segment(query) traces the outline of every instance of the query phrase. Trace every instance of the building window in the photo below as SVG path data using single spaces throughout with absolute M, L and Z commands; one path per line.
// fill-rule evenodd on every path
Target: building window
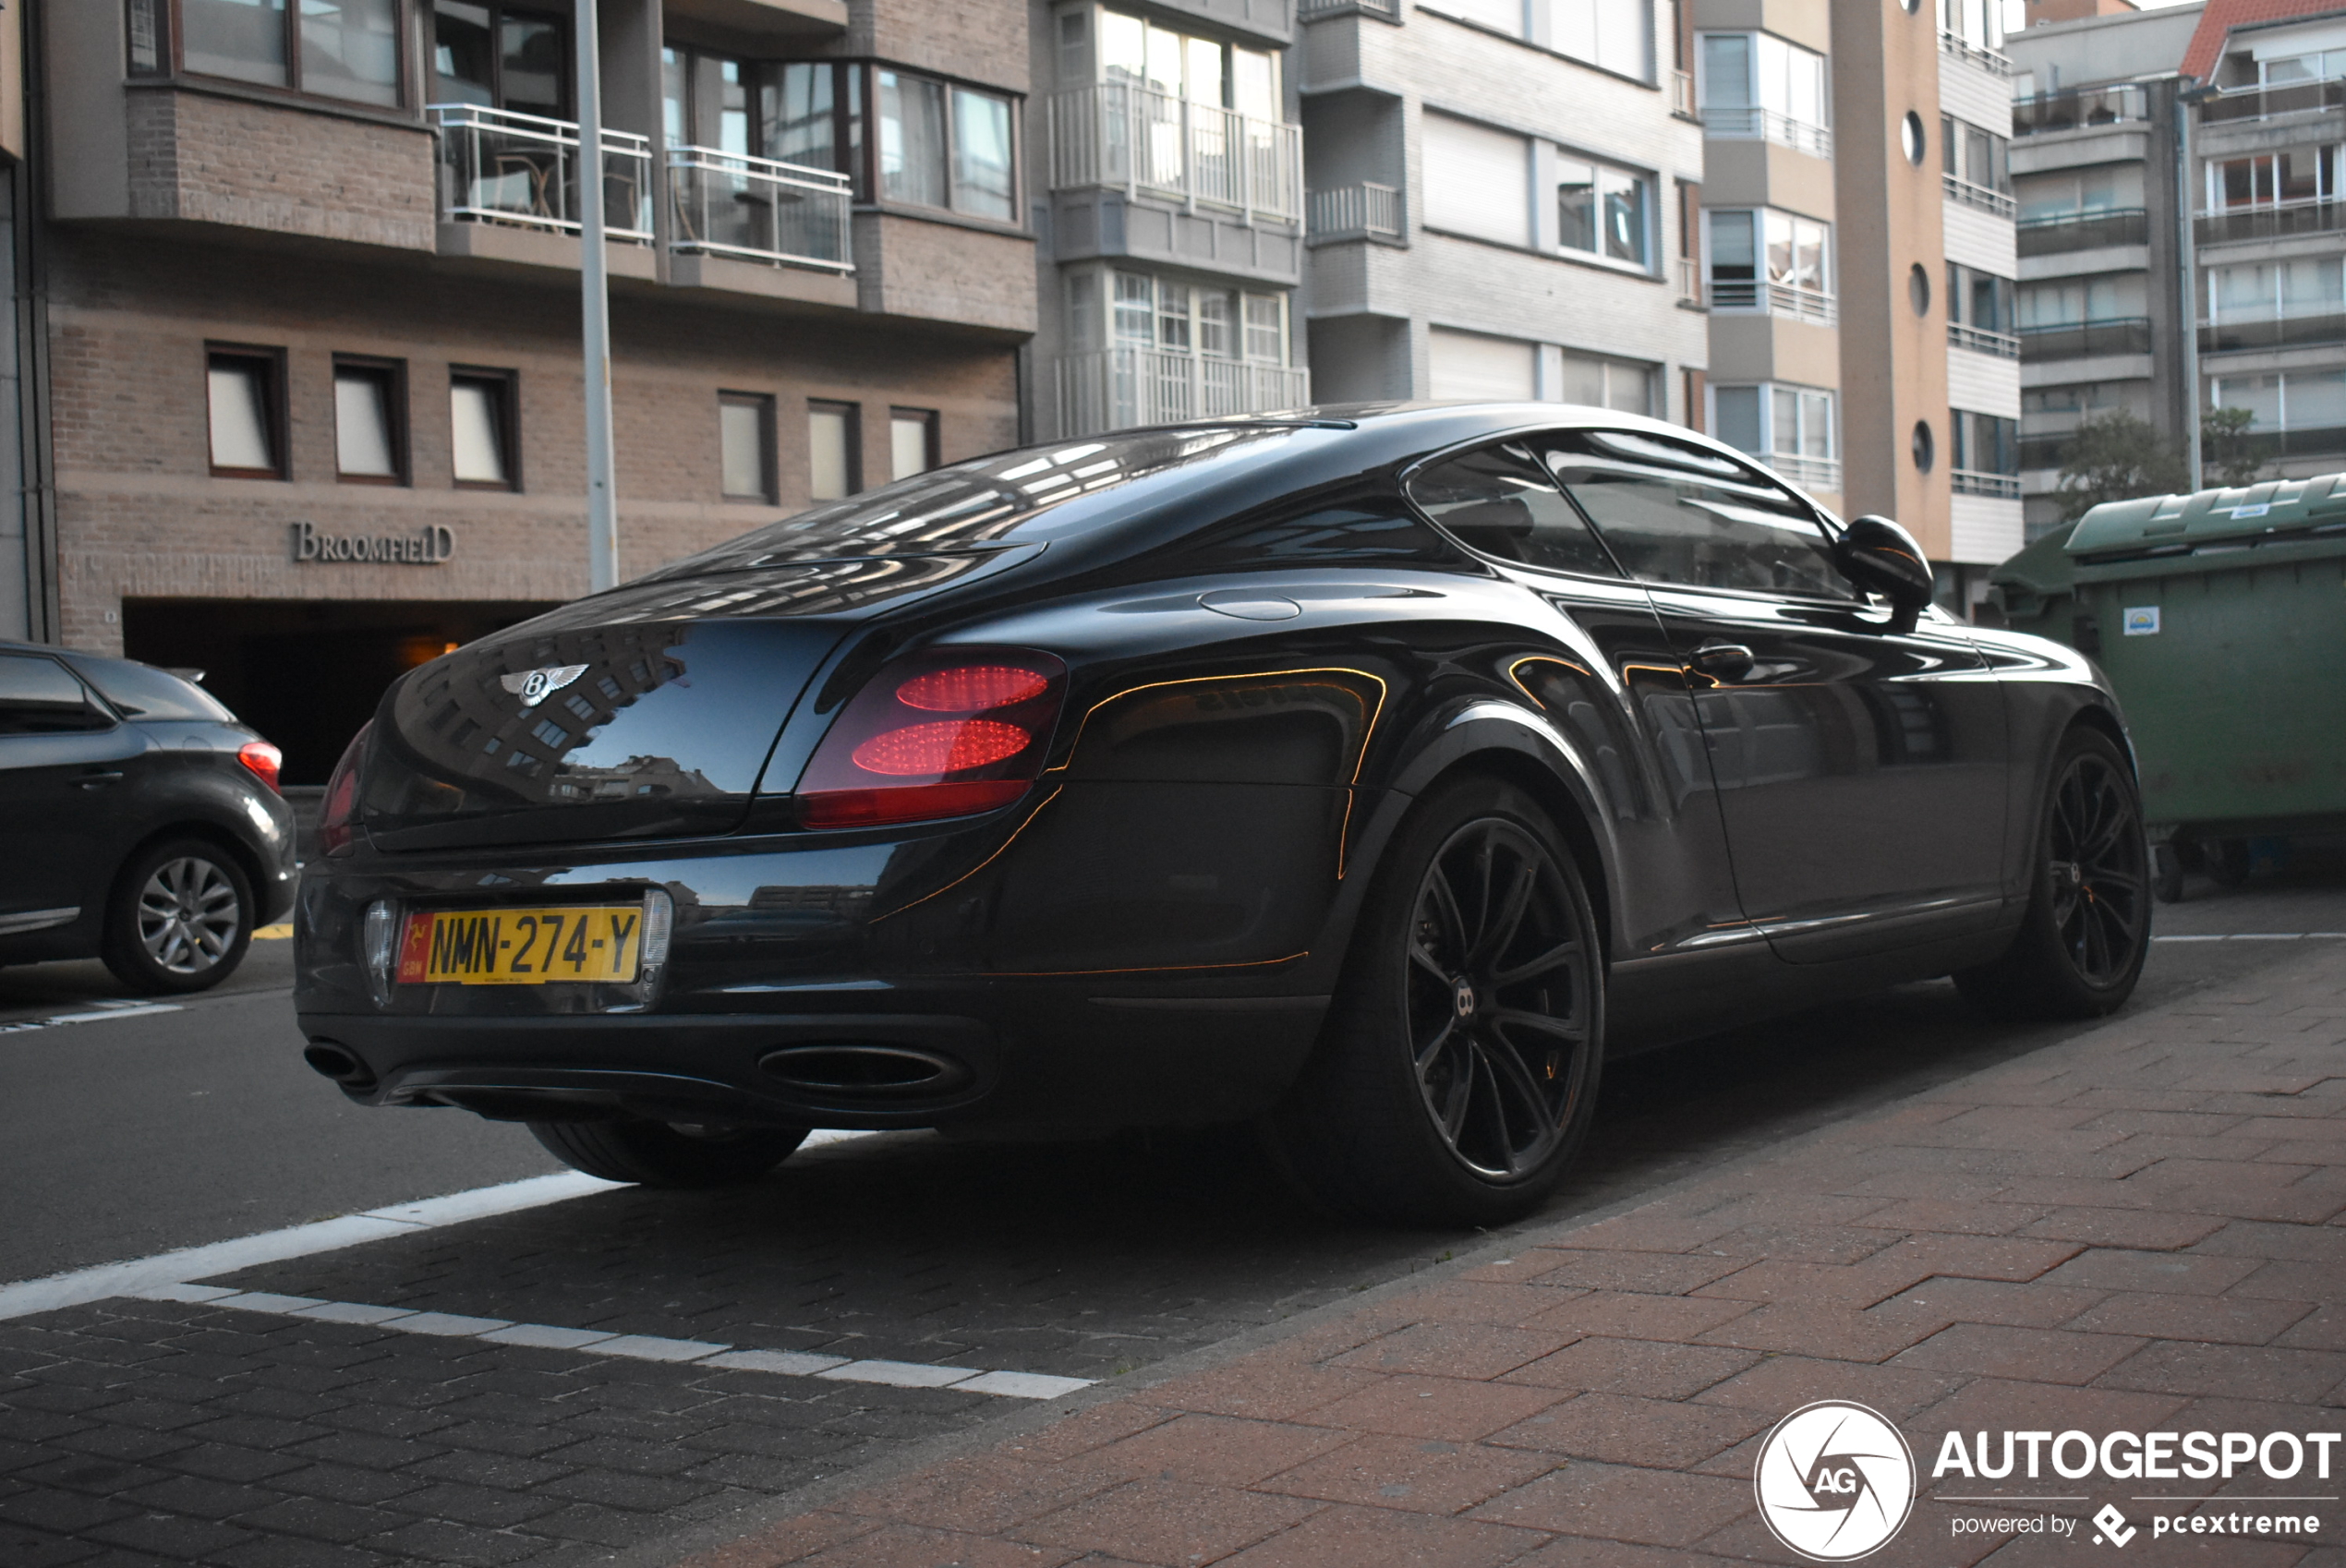
M 335 426 L 338 478 L 345 482 L 399 484 L 406 477 L 405 404 L 404 367 L 397 362 L 337 356 L 334 365 Z
M 1160 94 L 1169 99 L 1231 110 L 1255 120 L 1276 122 L 1285 119 L 1279 54 L 1179 31 L 1133 15 L 1104 10 L 1098 12 L 1097 72 L 1079 66 L 1082 38 L 1062 33 L 1062 56 L 1070 81 L 1094 79 Z
M 2206 268 L 2207 308 L 2202 320 L 2212 325 L 2337 318 L 2346 314 L 2346 270 L 2338 256 Z
M 1946 175 L 1968 186 L 2009 196 L 2013 189 L 2008 168 L 2008 139 L 1973 126 L 1952 115 L 1941 115 L 1942 168 Z
M 1652 81 L 1651 41 L 1652 26 L 1650 0 L 1438 0 L 1427 7 L 1512 38 L 1530 41 L 1573 58 L 1640 81 Z
M 1985 332 L 2008 334 L 2015 331 L 2014 281 L 1952 261 L 1947 266 L 1948 311 L 1950 322 Z
M 1765 383 L 1743 386 L 1714 386 L 1710 389 L 1712 432 L 1722 440 L 1760 459 L 1799 483 L 1819 489 L 1837 490 L 1841 488 L 1833 392 L 1828 390 Z
M 864 157 L 864 93 L 867 67 L 855 62 L 799 62 L 768 66 L 757 88 L 758 155 L 802 166 L 849 175 L 857 200 L 869 200 Z
M 1563 250 L 1598 256 L 1643 269 L 1648 268 L 1648 181 L 1626 172 L 1561 157 L 1557 163 L 1558 244 Z
M 2017 326 L 2023 332 L 2044 331 L 2098 323 L 2145 319 L 2146 315 L 2146 278 L 2142 273 L 2119 274 L 2022 284 L 2015 288 Z
M 1015 220 L 1010 102 L 1002 95 L 949 84 L 884 67 L 877 72 L 878 190 L 883 200 L 946 209 L 1005 222 Z
M 1141 272 L 1119 270 L 1108 274 L 1107 321 L 1099 320 L 1099 273 L 1086 270 L 1068 274 L 1070 342 L 1079 351 L 1108 344 L 1202 359 L 1285 367 L 1288 362 L 1287 296 L 1280 294 L 1248 293 L 1197 285 Z
M 765 395 L 720 392 L 719 398 L 721 495 L 726 499 L 771 504 L 775 500 L 773 437 L 773 398 Z
M 2280 86 L 2297 82 L 2336 79 L 2346 75 L 2346 49 L 2334 48 L 2282 58 L 2264 58 L 2256 61 L 2257 81 L 2260 86 Z
M 284 364 L 282 350 L 216 347 L 208 350 L 208 387 L 211 471 L 214 476 L 247 478 L 284 478 Z
M 1708 134 L 1721 138 L 1770 139 L 1820 156 L 1830 156 L 1830 118 L 1826 57 L 1765 32 L 1705 32 L 1699 40 L 1698 92 L 1701 116 Z
M 1710 305 L 1718 311 L 1755 310 L 1830 323 L 1836 319 L 1829 224 L 1772 209 L 1741 211 L 1715 210 L 1705 213 Z
M 475 104 L 556 119 L 568 117 L 570 55 L 567 30 L 558 10 L 540 11 L 462 0 L 438 0 L 434 6 L 433 103 Z
M 178 66 L 187 72 L 292 90 L 361 103 L 396 105 L 401 103 L 402 0 L 304 0 L 296 6 L 284 0 L 176 0 Z M 166 0 L 131 0 L 128 20 L 133 74 L 160 74 L 169 68 L 170 50 L 166 35 Z
M 2021 469 L 2017 419 L 1958 409 L 1951 411 L 1952 466 L 1955 473 L 1999 476 L 2015 480 Z M 1977 493 L 2018 495 L 2016 485 L 1993 487 Z M 1958 481 L 1957 489 L 1965 488 Z
M 703 146 L 732 154 L 766 155 L 752 142 L 756 123 L 752 111 L 752 78 L 760 67 L 736 59 L 678 47 L 662 48 L 663 133 L 671 146 Z
M 2023 391 L 2022 410 L 2024 416 L 2086 415 L 2121 407 L 2147 417 L 2149 404 L 2147 381 L 2074 383 Z
M 451 371 L 452 475 L 457 486 L 511 489 L 519 488 L 515 379 L 513 372 L 458 368 Z
M 2144 170 L 2138 163 L 2025 176 L 2013 181 L 2021 223 L 2057 222 L 2098 213 L 2141 210 L 2144 204 Z
M 904 479 L 938 466 L 938 416 L 935 411 L 895 408 L 890 410 L 891 479 Z
M 1940 0 L 1939 25 L 1941 34 L 1978 50 L 1993 52 L 2001 50 L 2003 40 L 1997 0 Z
M 2241 407 L 2254 416 L 2250 429 L 2258 434 L 2320 430 L 2346 434 L 2346 370 L 2331 369 L 2212 378 L 2208 381 L 2207 407 Z M 2323 447 L 2307 450 L 2335 451 L 2335 440 Z
M 2210 211 L 2241 209 L 2336 199 L 2339 193 L 2338 168 L 2340 148 L 2333 145 L 2305 148 L 2227 160 L 2210 160 L 2207 166 L 2207 202 Z
M 840 500 L 861 490 L 860 438 L 860 410 L 857 404 L 824 402 L 809 403 L 809 499 L 817 501 Z
M 1657 367 L 1645 363 L 1587 354 L 1566 349 L 1561 356 L 1562 385 L 1552 396 L 1571 403 L 1642 415 L 1656 414 Z

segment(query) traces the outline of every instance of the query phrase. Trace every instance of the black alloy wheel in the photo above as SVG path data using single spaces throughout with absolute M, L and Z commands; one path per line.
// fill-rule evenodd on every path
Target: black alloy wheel
M 1490 1181 L 1513 1181 L 1542 1167 L 1562 1138 L 1585 1071 L 1590 1028 L 1590 954 L 1585 932 L 1578 929 L 1561 866 L 1553 852 L 1510 819 L 1485 816 L 1459 828 L 1435 856 L 1422 877 L 1408 946 L 1407 1010 L 1411 1055 L 1421 1102 L 1444 1142 L 1461 1164 Z
M 1380 1220 L 1423 1224 L 1492 1224 L 1521 1217 L 1554 1189 L 1583 1140 L 1593 1112 L 1602 1061 L 1602 958 L 1591 906 L 1570 852 L 1540 806 L 1516 786 L 1473 777 L 1430 794 L 1396 836 L 1367 901 L 1314 1057 L 1269 1124 L 1272 1146 L 1292 1178 L 1327 1207 Z
M 1965 995 L 1996 1016 L 2015 1019 L 2084 1019 L 2113 1011 L 2133 992 L 2147 950 L 2153 890 L 2149 852 L 2134 771 L 2117 744 L 2097 730 L 2080 730 L 2067 737 L 2054 761 L 2053 781 L 2045 803 L 2031 901 L 2011 948 L 1996 961 L 1955 976 Z
M 528 1128 L 543 1147 L 574 1169 L 607 1181 L 670 1188 L 703 1188 L 741 1185 L 760 1179 L 792 1152 L 808 1134 L 808 1128 L 723 1128 L 632 1119 L 603 1121 L 529 1121 Z

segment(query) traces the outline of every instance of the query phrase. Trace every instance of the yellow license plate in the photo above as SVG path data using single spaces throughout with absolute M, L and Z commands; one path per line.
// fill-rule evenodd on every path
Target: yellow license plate
M 637 976 L 644 907 L 635 903 L 617 906 L 577 906 L 413 912 L 406 917 L 397 973 L 401 983 L 527 984 L 567 983 L 631 983 Z

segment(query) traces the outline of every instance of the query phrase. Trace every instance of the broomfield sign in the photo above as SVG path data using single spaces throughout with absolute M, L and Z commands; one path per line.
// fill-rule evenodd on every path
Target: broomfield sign
M 437 565 L 453 557 L 454 546 L 453 530 L 444 525 L 429 525 L 405 535 L 380 536 L 336 536 L 320 533 L 313 523 L 304 521 L 291 525 L 292 560 L 298 563 L 374 563 Z

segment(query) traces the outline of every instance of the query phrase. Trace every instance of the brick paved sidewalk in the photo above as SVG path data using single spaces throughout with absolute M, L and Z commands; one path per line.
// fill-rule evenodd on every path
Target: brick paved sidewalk
M 2106 1502 L 2147 1526 L 2141 1492 L 2337 1498 L 2346 1482 L 2245 1475 L 2226 1482 L 1930 1480 L 1947 1431 L 2336 1431 L 2346 1373 L 2346 963 L 2334 948 L 2079 1037 L 1849 1122 L 1613 1217 L 1512 1238 L 1511 1251 L 1215 1367 L 1097 1404 L 1048 1427 L 838 1500 L 692 1560 L 691 1568 L 1110 1564 L 1482 1568 L 1799 1561 L 1767 1532 L 1754 1509 L 1753 1459 L 1770 1427 L 1812 1399 L 1859 1400 L 1897 1423 L 1916 1453 L 1921 1493 L 1904 1529 L 1871 1562 L 2018 1564 L 2097 1557 L 2091 1514 Z M 2346 1504 L 2299 1502 L 2322 1519 L 2315 1541 L 2133 1536 L 2120 1561 L 2346 1565 Z M 2072 1520 L 2072 1537 L 1958 1530 L 1956 1520 L 2005 1515 Z M 2087 1501 L 1989 1508 L 1936 1501 L 1945 1493 L 2083 1493 Z

